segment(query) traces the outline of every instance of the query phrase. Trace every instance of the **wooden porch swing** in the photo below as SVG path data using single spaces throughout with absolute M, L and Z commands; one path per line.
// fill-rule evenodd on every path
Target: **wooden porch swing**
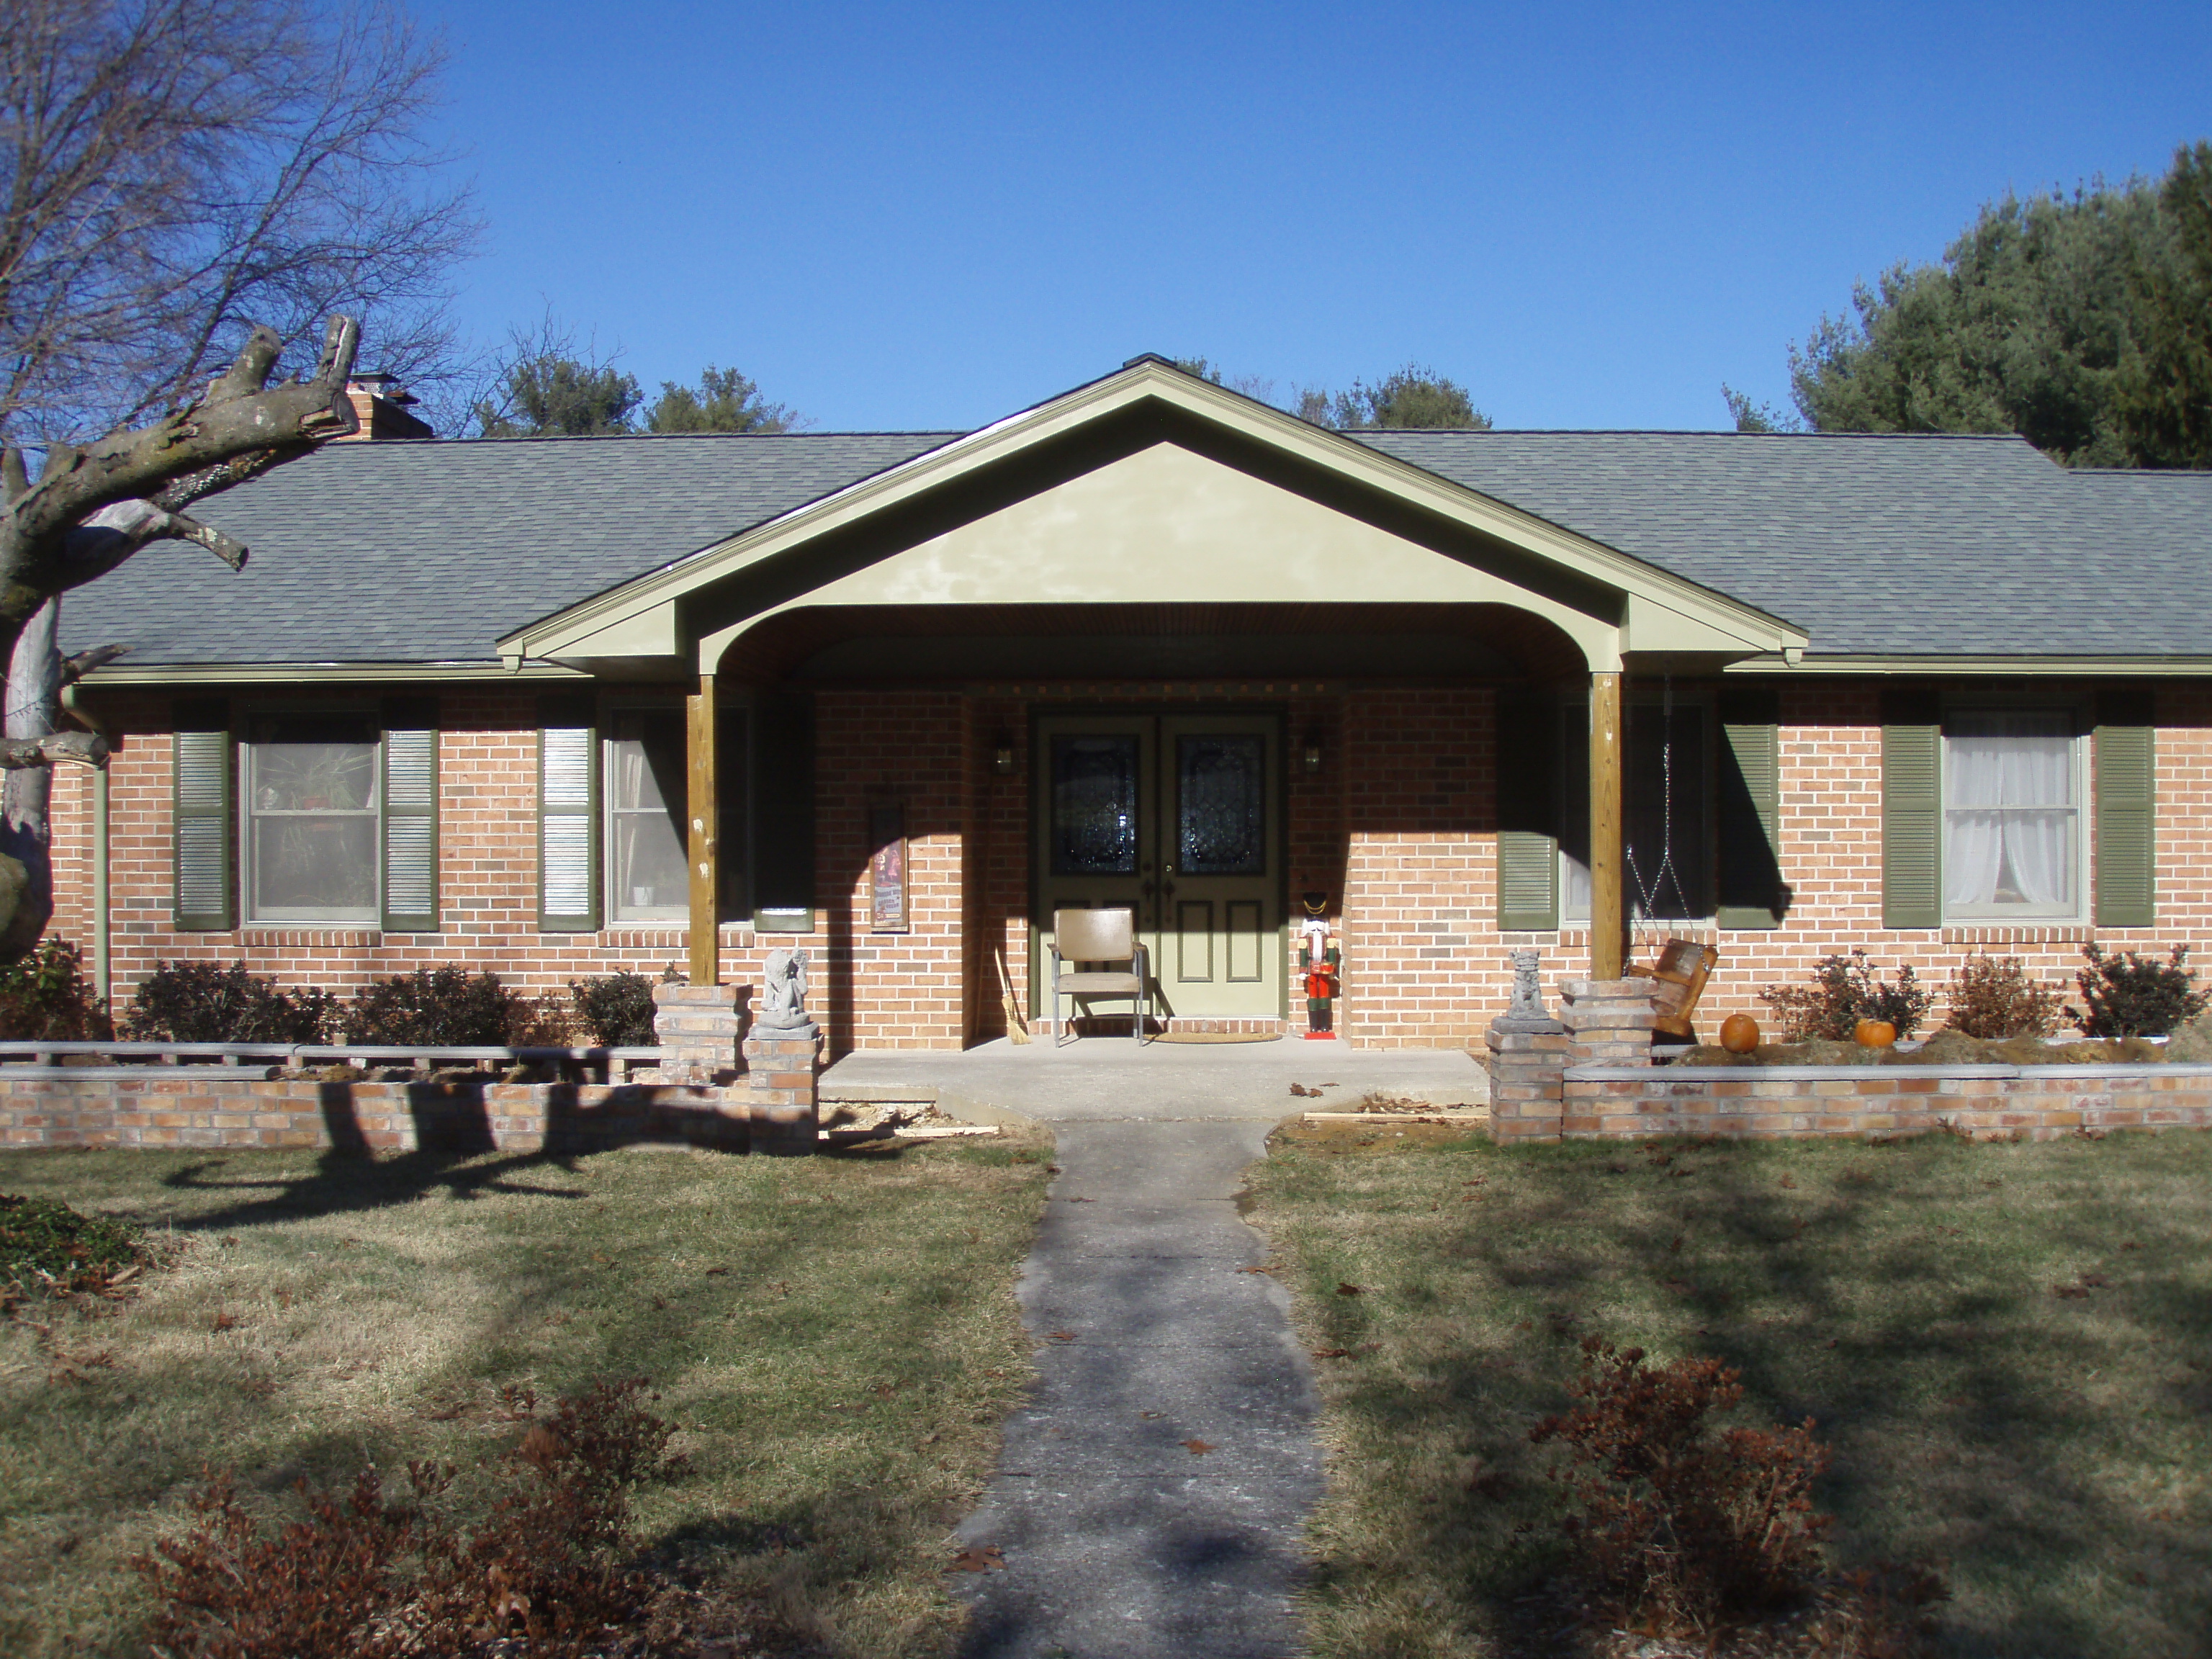
M 1630 966 L 1629 975 L 1656 981 L 1655 1035 L 1693 1041 L 1692 1017 L 1719 954 L 1716 946 L 1675 936 L 1658 939 L 1655 957 L 1649 967 Z M 1656 932 L 1652 921 L 1668 880 L 1674 883 L 1678 898 L 1682 896 L 1679 875 L 1674 872 L 1672 857 L 1673 759 L 1673 699 L 1670 674 L 1663 680 L 1662 763 L 1662 844 L 1660 862 L 1648 884 L 1631 848 L 1624 845 L 1625 861 L 1636 884 L 1640 904 L 1636 925 L 1639 930 Z

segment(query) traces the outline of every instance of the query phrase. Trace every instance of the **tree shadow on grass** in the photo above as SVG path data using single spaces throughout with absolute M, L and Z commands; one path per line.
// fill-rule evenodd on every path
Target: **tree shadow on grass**
M 2139 1148 L 2037 1147 L 2008 1167 L 2001 1150 L 1929 1141 L 1912 1146 L 1818 1149 L 1669 1142 L 1643 1152 L 1547 1148 L 1510 1228 L 1471 1226 L 1444 1251 L 1535 1310 L 1520 1344 L 1432 1359 L 1424 1399 L 1389 1401 L 1383 1382 L 1355 1409 L 1382 1414 L 1443 1411 L 1512 1494 L 1500 1503 L 1450 1490 L 1420 1496 L 1429 1546 L 1456 1555 L 1471 1525 L 1500 1546 L 1504 1520 L 1530 1518 L 1535 1465 L 1521 1437 L 1537 1415 L 1560 1407 L 1574 1340 L 1591 1333 L 1672 1354 L 1709 1353 L 1741 1370 L 1747 1396 L 1737 1421 L 1814 1419 L 1838 1455 L 1819 1501 L 1839 1517 L 1844 1555 L 1924 1555 L 1943 1559 L 1963 1601 L 1945 1621 L 1948 1650 L 1978 1655 L 2163 1651 L 2212 1618 L 2212 1545 L 2178 1512 L 2161 1519 L 2134 1488 L 2185 1437 L 2192 1389 L 2183 1356 L 2206 1354 L 2212 1311 L 2185 1291 L 2181 1267 L 2202 1250 L 2202 1215 L 2166 1211 L 2155 1200 L 2165 1172 Z M 1529 1582 L 1502 1551 L 1477 1595 L 1504 1623 Z
M 410 1152 L 380 1158 L 354 1152 L 330 1151 L 320 1153 L 311 1173 L 271 1176 L 225 1172 L 228 1159 L 218 1156 L 180 1167 L 161 1178 L 164 1188 L 191 1193 L 263 1192 L 264 1195 L 191 1214 L 177 1215 L 171 1224 L 179 1232 L 207 1231 L 394 1207 L 412 1203 L 434 1191 L 464 1201 L 495 1194 L 571 1200 L 589 1196 L 582 1188 L 538 1184 L 518 1178 L 529 1170 L 557 1171 L 574 1176 L 581 1173 L 575 1154 L 532 1152 L 494 1157 L 432 1151 Z

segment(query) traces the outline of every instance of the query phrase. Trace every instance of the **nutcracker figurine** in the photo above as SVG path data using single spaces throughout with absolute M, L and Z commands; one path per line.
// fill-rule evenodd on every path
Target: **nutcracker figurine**
M 1307 918 L 1301 923 L 1297 963 L 1304 981 L 1310 1029 L 1304 1035 L 1309 1041 L 1334 1038 L 1333 1003 L 1339 992 L 1341 952 L 1326 915 L 1328 894 L 1311 890 L 1302 896 Z

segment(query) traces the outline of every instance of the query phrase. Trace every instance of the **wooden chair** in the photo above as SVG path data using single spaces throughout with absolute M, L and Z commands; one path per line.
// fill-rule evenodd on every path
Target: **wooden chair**
M 1148 959 L 1145 944 L 1136 937 L 1133 909 L 1127 908 L 1060 909 L 1054 910 L 1050 959 L 1051 1029 L 1055 1047 L 1061 1039 L 1060 997 L 1069 996 L 1071 1024 L 1076 1004 L 1097 996 L 1131 999 L 1133 1036 L 1143 1043 L 1146 1018 L 1150 1009 Z M 1097 967 L 1071 970 L 1069 964 L 1100 964 Z
M 1658 981 L 1655 1004 L 1658 1016 L 1654 1036 L 1668 1036 L 1688 1041 L 1692 1039 L 1692 1018 L 1718 956 L 1717 948 L 1687 939 L 1670 939 L 1664 942 L 1652 967 L 1632 970 Z

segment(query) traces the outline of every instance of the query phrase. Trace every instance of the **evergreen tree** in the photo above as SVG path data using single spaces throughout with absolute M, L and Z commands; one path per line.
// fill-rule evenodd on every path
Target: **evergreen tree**
M 646 429 L 656 433 L 738 433 L 775 434 L 793 430 L 799 418 L 784 404 L 767 403 L 754 382 L 734 368 L 723 369 L 709 365 L 703 370 L 697 390 L 666 381 L 646 417 Z

